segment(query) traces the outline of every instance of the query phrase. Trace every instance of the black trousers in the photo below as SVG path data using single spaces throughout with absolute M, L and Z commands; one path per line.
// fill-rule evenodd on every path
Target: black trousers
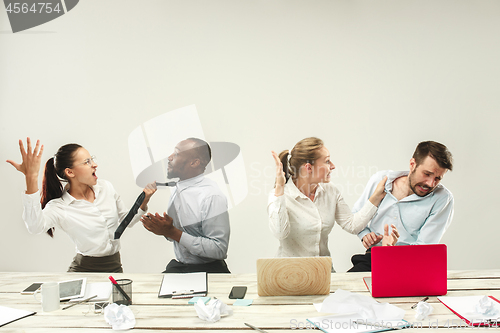
M 371 249 L 368 249 L 365 254 L 359 254 L 352 256 L 351 261 L 353 265 L 353 267 L 346 272 L 371 272 Z
M 230 272 L 224 260 L 216 260 L 212 262 L 204 264 L 185 264 L 177 261 L 178 260 L 172 259 L 168 264 L 165 271 L 161 273 L 185 273 L 196 272 L 219 273 L 230 273 Z
M 77 253 L 69 267 L 67 272 L 100 272 L 119 273 L 123 273 L 120 254 L 119 251 L 113 255 L 101 257 L 84 256 L 84 255 Z

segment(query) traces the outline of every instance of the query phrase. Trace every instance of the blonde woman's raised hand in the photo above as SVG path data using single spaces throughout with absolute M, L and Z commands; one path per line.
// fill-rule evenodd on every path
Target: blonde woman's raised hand
M 276 167 L 276 175 L 275 192 L 275 196 L 279 196 L 284 194 L 284 186 L 286 182 L 285 174 L 283 170 L 283 166 L 276 152 L 272 151 L 272 155 L 274 159 Z

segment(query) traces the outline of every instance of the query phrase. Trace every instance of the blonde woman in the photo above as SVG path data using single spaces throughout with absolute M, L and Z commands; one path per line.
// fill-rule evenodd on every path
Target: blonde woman
M 339 224 L 343 229 L 352 234 L 356 234 L 363 230 L 376 212 L 379 204 L 385 196 L 384 186 L 387 178 L 382 179 L 373 194 L 358 213 L 353 214 L 336 187 L 330 183 L 331 172 L 335 167 L 331 160 L 330 154 L 321 139 L 311 137 L 299 141 L 290 151 L 286 150 L 277 155 L 273 150 L 272 154 L 276 165 L 276 181 L 274 190 L 270 193 L 268 204 L 269 226 L 274 236 L 280 240 L 277 257 L 331 256 L 328 247 L 328 237 L 335 223 Z M 391 245 L 397 241 L 397 230 L 393 229 L 392 234 L 385 238 L 385 245 Z

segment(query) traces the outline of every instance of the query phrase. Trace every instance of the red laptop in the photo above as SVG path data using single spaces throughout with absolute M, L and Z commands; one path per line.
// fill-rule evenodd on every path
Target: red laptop
M 421 296 L 437 296 L 447 294 L 447 247 L 443 244 L 427 245 L 383 246 L 373 247 L 371 251 L 371 265 L 372 267 L 371 278 L 364 278 L 364 282 L 370 291 L 373 297 L 398 297 Z

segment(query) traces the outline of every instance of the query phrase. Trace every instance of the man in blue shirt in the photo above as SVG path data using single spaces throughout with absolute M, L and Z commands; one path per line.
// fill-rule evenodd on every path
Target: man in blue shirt
M 177 143 L 173 153 L 168 158 L 167 170 L 169 179 L 179 178 L 171 195 L 167 211 L 162 217 L 159 213 L 143 215 L 141 219 L 145 228 L 156 235 L 161 235 L 173 242 L 176 259 L 171 260 L 163 273 L 184 273 L 191 272 L 230 273 L 225 261 L 227 254 L 230 233 L 230 229 L 227 199 L 215 182 L 204 176 L 205 170 L 211 159 L 211 147 L 204 141 L 197 138 L 190 138 Z
M 364 255 L 354 255 L 351 259 L 354 266 L 348 272 L 371 271 L 371 247 L 380 245 L 384 232 L 384 225 L 394 225 L 399 232 L 399 238 L 396 245 L 430 244 L 438 243 L 451 223 L 453 215 L 453 207 L 454 201 L 451 192 L 440 183 L 445 173 L 453 167 L 452 155 L 444 145 L 433 141 L 426 141 L 419 143 L 410 161 L 410 171 L 380 171 L 371 177 L 362 195 L 353 207 L 353 213 L 357 212 L 373 192 L 380 180 L 384 177 L 388 177 L 385 188 L 387 194 L 380 204 L 377 212 L 367 227 L 358 234 L 367 251 Z

